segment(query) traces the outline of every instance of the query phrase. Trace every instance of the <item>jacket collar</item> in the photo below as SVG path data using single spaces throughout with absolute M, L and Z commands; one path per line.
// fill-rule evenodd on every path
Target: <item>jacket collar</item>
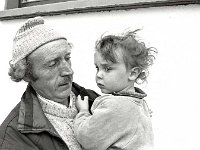
M 36 93 L 34 89 L 33 89 L 31 85 L 28 85 L 26 90 L 23 95 L 21 100 L 19 112 L 18 126 L 18 130 L 19 130 L 24 133 L 37 133 L 41 132 L 46 131 L 56 136 L 59 136 L 55 129 L 48 119 L 46 117 L 43 111 Z M 90 108 L 93 102 L 96 97 L 100 96 L 100 95 L 93 91 L 80 86 L 74 82 L 72 84 L 72 89 L 73 93 L 77 96 L 79 95 L 84 96 L 88 96 L 89 98 L 89 106 Z
M 27 88 L 22 97 L 19 111 L 18 128 L 22 133 L 38 133 L 44 131 L 46 131 L 56 136 L 59 136 L 56 131 L 52 125 L 46 117 L 43 112 L 39 101 L 36 94 L 35 90 L 30 86 L 32 85 L 28 85 Z

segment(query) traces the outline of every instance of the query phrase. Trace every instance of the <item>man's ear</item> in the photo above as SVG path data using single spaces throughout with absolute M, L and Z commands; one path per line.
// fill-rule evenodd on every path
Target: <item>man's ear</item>
M 141 72 L 139 67 L 133 67 L 135 68 L 131 68 L 129 72 L 130 72 L 129 76 L 129 80 L 133 81 L 136 80 L 140 73 Z
M 29 77 L 25 76 L 24 75 L 23 80 L 26 82 L 30 82 L 31 81 Z

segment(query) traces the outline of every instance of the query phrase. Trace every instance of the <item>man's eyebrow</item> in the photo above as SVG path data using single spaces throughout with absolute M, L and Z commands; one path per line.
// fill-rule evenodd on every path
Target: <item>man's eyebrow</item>
M 62 58 L 56 57 L 52 57 L 47 59 L 46 59 L 44 63 L 44 65 L 47 65 L 53 61 L 57 61 Z
M 71 52 L 69 52 L 64 55 L 71 55 Z
M 46 58 L 45 61 L 47 62 L 60 58 L 57 56 L 52 55 L 52 56 Z

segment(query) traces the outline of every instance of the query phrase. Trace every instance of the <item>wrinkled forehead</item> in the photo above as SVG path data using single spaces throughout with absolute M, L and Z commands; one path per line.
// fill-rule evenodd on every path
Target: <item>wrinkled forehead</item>
M 34 58 L 38 58 L 47 59 L 52 57 L 63 56 L 67 54 L 71 55 L 71 48 L 72 48 L 71 44 L 66 41 L 67 40 L 61 39 L 59 40 L 57 40 L 49 42 L 41 46 L 35 50 L 35 51 L 31 53 L 29 57 Z

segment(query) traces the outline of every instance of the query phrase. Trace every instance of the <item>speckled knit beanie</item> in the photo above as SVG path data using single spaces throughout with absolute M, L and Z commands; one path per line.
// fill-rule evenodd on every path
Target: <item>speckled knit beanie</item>
M 49 27 L 44 24 L 44 19 L 41 17 L 37 17 L 29 19 L 21 26 L 21 27 L 17 32 L 14 38 L 13 43 L 13 47 L 12 60 L 9 62 L 14 65 L 15 64 L 20 60 L 21 60 L 42 45 L 48 42 L 60 39 L 66 39 L 66 38 L 60 35 L 55 31 Z

